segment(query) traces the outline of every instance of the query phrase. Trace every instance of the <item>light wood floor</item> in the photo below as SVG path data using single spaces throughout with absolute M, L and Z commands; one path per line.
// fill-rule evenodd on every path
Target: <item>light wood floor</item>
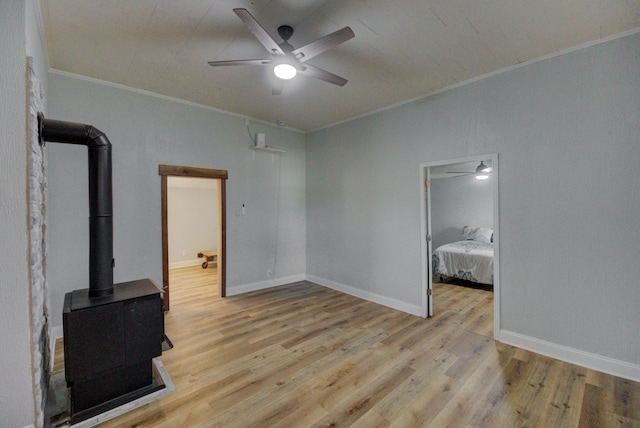
M 176 348 L 163 353 L 162 360 L 178 389 L 174 393 L 102 425 L 106 427 L 408 427 L 640 427 L 640 384 L 508 346 L 493 341 L 493 292 L 441 283 L 434 285 L 436 317 L 424 320 L 307 282 L 221 299 L 217 295 L 214 270 L 195 267 L 171 271 L 171 310 L 166 316 L 166 331 Z

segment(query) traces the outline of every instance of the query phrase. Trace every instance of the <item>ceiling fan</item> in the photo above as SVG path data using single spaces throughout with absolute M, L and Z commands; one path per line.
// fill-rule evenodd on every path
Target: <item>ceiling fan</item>
M 479 180 L 485 180 L 489 178 L 489 174 L 494 170 L 491 166 L 487 166 L 482 160 L 474 172 L 470 172 L 466 171 L 464 172 L 460 172 L 448 171 L 447 174 L 457 174 L 457 176 L 471 175 L 475 175 L 475 178 Z
M 278 34 L 283 40 L 281 44 L 276 43 L 252 15 L 244 8 L 232 9 L 245 24 L 251 32 L 273 57 L 272 59 L 213 61 L 207 62 L 211 66 L 224 66 L 247 65 L 264 66 L 269 65 L 273 66 L 274 74 L 279 79 L 274 79 L 272 94 L 276 95 L 282 93 L 283 80 L 293 79 L 298 72 L 302 75 L 322 80 L 336 85 L 343 86 L 347 83 L 346 79 L 319 68 L 306 63 L 310 59 L 354 37 L 354 33 L 349 27 L 345 27 L 335 32 L 314 41 L 302 47 L 295 49 L 288 41 L 294 31 L 291 26 L 285 25 L 278 27 Z

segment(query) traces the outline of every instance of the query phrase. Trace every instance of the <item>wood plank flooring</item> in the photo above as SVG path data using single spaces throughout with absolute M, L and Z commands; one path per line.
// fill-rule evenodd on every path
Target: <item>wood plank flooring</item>
M 175 393 L 101 425 L 105 427 L 489 427 L 640 427 L 640 385 L 493 341 L 493 292 L 443 283 L 434 284 L 436 316 L 426 320 L 306 282 L 298 283 L 222 299 L 216 296 L 215 269 L 180 268 L 171 272 L 172 306 L 166 317 L 166 331 L 176 348 L 165 352 L 161 359 L 176 385 Z

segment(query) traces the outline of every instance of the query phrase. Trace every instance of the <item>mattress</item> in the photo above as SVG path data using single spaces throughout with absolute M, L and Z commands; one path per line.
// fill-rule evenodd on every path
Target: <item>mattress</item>
M 432 266 L 434 275 L 444 275 L 484 284 L 493 284 L 493 260 L 494 256 L 493 243 L 488 243 L 468 240 L 446 244 L 439 247 L 434 251 L 432 259 Z

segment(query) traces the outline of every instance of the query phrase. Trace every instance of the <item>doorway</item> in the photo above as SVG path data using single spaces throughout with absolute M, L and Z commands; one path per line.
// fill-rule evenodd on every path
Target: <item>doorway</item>
M 217 180 L 218 235 L 217 255 L 216 259 L 217 267 L 219 293 L 220 297 L 226 297 L 226 181 L 229 173 L 225 170 L 221 170 L 169 165 L 159 165 L 159 174 L 161 178 L 161 205 L 162 227 L 162 254 L 163 276 L 164 308 L 166 312 L 170 309 L 169 241 L 168 200 L 169 196 L 168 185 L 169 177 L 197 178 Z
M 435 249 L 442 244 L 462 240 L 461 234 L 463 226 L 482 227 L 490 227 L 493 231 L 493 274 L 494 338 L 499 330 L 499 298 L 500 294 L 499 279 L 499 258 L 498 163 L 497 153 L 492 155 L 477 156 L 420 164 L 420 205 L 422 256 L 422 292 L 423 316 L 428 317 L 434 315 L 434 300 L 437 301 L 437 296 L 433 292 L 433 271 L 432 260 Z M 456 183 L 466 183 L 467 188 L 459 187 L 460 192 L 468 192 L 475 200 L 466 205 L 450 207 L 453 211 L 445 226 L 441 220 L 433 230 L 434 214 L 442 218 L 443 201 L 440 196 L 433 198 L 432 190 L 439 189 L 437 195 L 441 195 L 442 190 L 449 192 L 456 188 Z M 476 180 L 476 170 L 483 161 L 492 168 L 486 181 Z M 474 207 L 481 205 L 486 216 L 464 215 L 466 211 L 472 211 Z M 478 194 L 473 194 L 475 188 Z M 479 196 L 483 199 L 480 204 Z

